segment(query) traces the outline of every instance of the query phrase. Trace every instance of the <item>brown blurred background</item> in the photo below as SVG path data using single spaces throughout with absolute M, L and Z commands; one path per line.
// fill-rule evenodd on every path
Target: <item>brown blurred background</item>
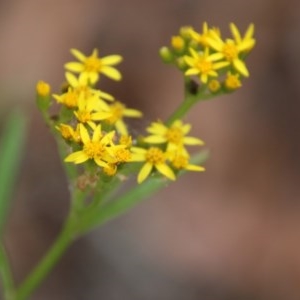
M 102 55 L 121 53 L 125 59 L 120 67 L 125 79 L 120 83 L 103 80 L 101 87 L 126 103 L 145 112 L 145 119 L 140 130 L 152 120 L 167 117 L 182 99 L 182 77 L 176 70 L 162 64 L 157 54 L 160 47 L 169 43 L 169 39 L 183 25 L 192 25 L 200 30 L 203 21 L 221 28 L 222 32 L 228 33 L 228 23 L 234 21 L 243 33 L 250 22 L 255 22 L 257 45 L 247 62 L 251 73 L 250 79 L 244 81 L 244 87 L 235 93 L 197 106 L 185 119 L 193 124 L 193 135 L 201 137 L 211 151 L 211 158 L 206 164 L 207 172 L 200 174 L 189 174 L 154 197 L 145 201 L 129 213 L 94 231 L 74 244 L 32 299 L 78 300 L 82 299 L 129 300 L 238 300 L 300 300 L 300 294 L 300 107 L 299 95 L 300 55 L 300 2 L 295 0 L 214 1 L 204 0 L 127 1 L 115 0 L 58 1 L 12 0 L 0 2 L 0 115 L 2 124 L 8 112 L 16 106 L 22 107 L 31 118 L 27 144 L 6 236 L 6 244 L 10 252 L 17 281 L 20 282 L 50 245 L 59 231 L 68 207 L 68 190 L 54 142 L 35 107 L 34 98 L 36 80 L 45 79 L 57 90 L 63 79 L 63 63 L 72 60 L 68 50 L 73 46 L 89 54 L 94 47 L 100 48 Z

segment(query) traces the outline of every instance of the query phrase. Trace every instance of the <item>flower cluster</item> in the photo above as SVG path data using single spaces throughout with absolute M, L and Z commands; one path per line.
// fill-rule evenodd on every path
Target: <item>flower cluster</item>
M 250 24 L 243 37 L 235 24 L 230 23 L 230 29 L 232 37 L 224 39 L 219 29 L 214 27 L 208 27 L 208 23 L 204 22 L 201 32 L 197 32 L 193 27 L 182 27 L 178 35 L 172 37 L 170 47 L 163 47 L 160 51 L 160 55 L 165 62 L 175 64 L 179 69 L 183 71 L 186 77 L 196 77 L 201 85 L 210 93 L 228 92 L 233 91 L 241 87 L 241 80 L 249 76 L 249 72 L 245 62 L 245 58 L 255 45 L 255 39 L 253 38 L 254 30 L 254 25 Z
M 98 179 L 102 176 L 113 176 L 120 173 L 126 163 L 139 162 L 144 162 L 138 176 L 138 183 L 142 182 L 152 173 L 156 170 L 171 180 L 175 180 L 177 172 L 182 169 L 196 171 L 204 171 L 203 167 L 190 164 L 190 155 L 185 145 L 203 145 L 201 140 L 187 136 L 191 128 L 190 124 L 183 124 L 182 120 L 177 120 L 169 126 L 165 125 L 161 122 L 154 122 L 146 130 L 151 135 L 135 140 L 131 135 L 123 117 L 141 117 L 142 113 L 138 110 L 129 108 L 109 94 L 95 87 L 99 81 L 101 74 L 115 80 L 121 80 L 121 74 L 115 67 L 123 58 L 118 55 L 112 55 L 100 58 L 96 49 L 89 57 L 74 48 L 70 52 L 77 58 L 79 62 L 70 62 L 65 64 L 66 74 L 65 72 L 66 84 L 60 94 L 53 94 L 54 103 L 45 100 L 50 92 L 50 86 L 42 81 L 37 84 L 38 102 L 44 116 L 52 104 L 58 105 L 58 115 L 51 124 L 60 138 L 64 139 L 69 147 L 68 153 L 64 159 L 65 163 L 71 163 L 82 166 L 81 170 L 87 171 Z
M 140 161 L 145 162 L 138 175 L 138 182 L 140 183 L 146 179 L 154 168 L 155 169 L 166 177 L 171 180 L 175 180 L 176 176 L 175 173 L 183 169 L 193 171 L 205 171 L 204 167 L 194 165 L 189 163 L 190 156 L 185 146 L 188 145 L 204 145 L 203 141 L 194 137 L 186 136 L 191 129 L 191 124 L 185 124 L 180 120 L 175 120 L 169 127 L 160 122 L 154 122 L 147 128 L 147 132 L 151 135 L 146 136 L 143 141 L 146 145 L 143 147 L 132 147 L 132 161 Z

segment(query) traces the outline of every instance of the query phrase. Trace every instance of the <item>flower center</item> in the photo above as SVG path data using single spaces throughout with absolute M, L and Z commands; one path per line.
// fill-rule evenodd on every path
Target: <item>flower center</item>
M 118 162 L 128 162 L 131 158 L 131 154 L 129 150 L 124 148 L 122 148 L 118 149 L 115 153 L 115 156 Z
M 152 147 L 150 148 L 149 148 L 146 154 L 146 161 L 150 163 L 155 165 L 156 164 L 161 164 L 165 162 L 165 156 L 161 149 L 160 149 L 156 147 Z
M 188 160 L 185 156 L 181 155 L 176 155 L 176 156 L 172 161 L 172 165 L 177 169 L 184 169 L 188 164 Z
M 91 56 L 87 58 L 84 64 L 85 64 L 85 71 L 90 72 L 99 72 L 99 71 L 101 67 L 101 60 L 99 58 L 92 56 Z
M 236 46 L 232 43 L 226 42 L 228 43 L 224 44 L 223 49 L 222 51 L 226 59 L 226 60 L 231 61 L 238 57 L 238 50 Z
M 86 144 L 85 143 L 83 150 L 86 155 L 90 158 L 100 158 L 104 155 L 105 151 L 105 147 L 100 143 L 98 142 L 94 142 L 92 141 Z
M 197 61 L 196 65 L 196 69 L 197 67 L 201 73 L 204 74 L 205 74 L 209 73 L 212 69 L 212 63 L 209 61 L 203 58 L 201 58 Z
M 78 120 L 82 123 L 85 123 L 91 121 L 92 117 L 91 119 L 91 114 L 90 112 L 85 110 L 80 110 L 82 111 L 78 111 L 76 115 Z
M 178 145 L 179 144 L 182 142 L 183 135 L 181 130 L 180 128 L 172 127 L 166 133 L 166 137 L 168 141 L 168 142 L 173 143 Z
M 77 106 L 77 102 L 78 98 L 77 94 L 73 91 L 69 91 L 64 95 L 63 100 L 63 102 L 66 106 L 70 108 L 75 107 Z

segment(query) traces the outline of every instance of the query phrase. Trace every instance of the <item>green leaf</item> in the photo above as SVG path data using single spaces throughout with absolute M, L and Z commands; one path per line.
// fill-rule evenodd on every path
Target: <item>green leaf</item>
M 4 226 L 7 216 L 9 205 L 13 192 L 17 174 L 19 167 L 23 150 L 26 133 L 26 126 L 27 122 L 25 115 L 18 110 L 11 113 L 5 125 L 3 130 L 2 135 L 0 146 L 0 238 L 3 233 Z
M 105 205 L 96 209 L 88 210 L 83 215 L 81 219 L 80 229 L 79 229 L 82 233 L 90 230 L 97 226 L 106 222 L 124 213 L 133 207 L 144 199 L 150 196 L 162 188 L 169 184 L 171 182 L 156 176 L 148 179 L 144 182 L 136 186 L 131 189 L 126 193 L 118 198 L 114 201 L 109 202 Z M 209 152 L 205 150 L 196 155 L 191 159 L 191 163 L 196 164 L 202 164 L 207 160 L 209 156 Z M 186 171 L 181 171 L 179 175 L 182 175 Z

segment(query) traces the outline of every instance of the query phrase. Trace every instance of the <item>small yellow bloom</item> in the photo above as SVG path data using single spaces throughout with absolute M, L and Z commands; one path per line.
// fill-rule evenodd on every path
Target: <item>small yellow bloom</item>
M 79 97 L 78 102 L 78 110 L 74 112 L 75 115 L 77 119 L 80 123 L 87 123 L 92 127 L 94 127 L 94 121 L 98 121 L 103 120 L 110 118 L 112 114 L 101 109 L 101 105 L 96 97 L 91 97 L 87 99 L 85 99 L 82 93 Z
M 65 64 L 65 68 L 70 71 L 77 73 L 81 73 L 84 79 L 88 80 L 91 84 L 95 84 L 99 80 L 99 76 L 101 73 L 110 78 L 118 81 L 122 78 L 121 74 L 117 69 L 112 66 L 114 66 L 122 61 L 122 57 L 119 55 L 111 55 L 103 57 L 102 58 L 98 57 L 98 50 L 94 49 L 91 55 L 89 56 L 84 55 L 83 53 L 76 49 L 71 49 L 71 53 L 80 61 L 78 62 L 70 62 Z
M 94 89 L 90 86 L 88 81 L 86 77 L 81 74 L 77 77 L 73 74 L 69 72 L 65 72 L 65 76 L 69 85 L 73 88 L 74 92 L 79 94 L 84 93 L 85 97 L 87 98 L 91 96 L 97 95 L 98 96 L 100 101 L 104 101 L 102 99 L 110 101 L 111 101 L 115 100 L 113 96 L 98 89 Z
M 241 59 L 239 54 L 243 52 L 249 52 L 253 48 L 255 44 L 255 40 L 252 36 L 254 32 L 254 25 L 252 24 L 249 26 L 244 37 L 245 38 L 241 38 L 240 34 L 236 26 L 231 22 L 230 28 L 233 35 L 234 39 L 226 39 L 224 42 L 221 37 L 214 33 L 208 39 L 209 46 L 218 52 L 215 54 L 218 59 L 224 59 L 232 65 L 239 73 L 245 77 L 249 77 L 249 72 L 243 60 Z
M 184 48 L 185 44 L 185 43 L 184 39 L 180 36 L 173 36 L 171 39 L 171 44 L 174 49 L 180 51 Z
M 229 65 L 229 62 L 215 62 L 221 58 L 218 53 L 213 54 L 209 54 L 209 50 L 206 46 L 204 52 L 197 52 L 191 48 L 190 49 L 191 56 L 185 56 L 184 59 L 187 64 L 189 68 L 185 73 L 186 76 L 195 75 L 199 75 L 199 79 L 202 83 L 206 84 L 210 76 L 211 77 L 217 77 L 218 75 L 217 69 L 218 70 Z
M 221 86 L 220 82 L 216 79 L 213 79 L 209 81 L 208 86 L 209 90 L 213 93 L 216 93 L 218 90 L 219 92 L 219 90 Z
M 79 130 L 79 126 L 77 125 L 75 130 L 69 125 L 60 123 L 62 124 L 57 125 L 59 126 L 54 127 L 60 132 L 62 136 L 65 140 L 74 141 L 78 143 L 81 141 Z
M 50 95 L 50 91 L 51 89 L 49 84 L 43 81 L 38 81 L 37 85 L 36 86 L 36 91 L 38 95 L 38 96 L 45 97 Z
M 190 30 L 190 35 L 192 38 L 194 40 L 201 45 L 205 47 L 207 47 L 209 46 L 208 39 L 210 36 L 211 38 L 212 32 L 220 36 L 220 32 L 218 28 L 209 28 L 207 22 L 204 22 L 203 25 L 201 34 L 197 32 L 193 29 Z
M 241 82 L 239 78 L 239 74 L 232 74 L 229 72 L 228 72 L 224 83 L 225 87 L 230 90 L 235 90 L 241 87 L 242 86 Z
M 173 167 L 178 170 L 182 170 L 182 169 L 190 171 L 199 171 L 197 172 L 205 171 L 205 168 L 201 166 L 195 165 L 189 163 L 189 156 L 187 155 L 186 154 L 184 150 L 183 152 L 179 150 L 170 155 L 170 160 Z
M 161 122 L 154 122 L 147 128 L 147 132 L 152 134 L 144 138 L 144 142 L 153 144 L 157 144 L 168 143 L 167 151 L 171 151 L 185 145 L 203 145 L 204 143 L 203 141 L 197 138 L 189 136 L 185 136 L 191 131 L 191 124 L 185 124 L 180 120 L 175 120 L 169 127 L 165 125 Z
M 133 162 L 145 162 L 140 171 L 137 179 L 138 183 L 141 183 L 149 176 L 153 169 L 156 169 L 160 173 L 166 177 L 171 180 L 175 180 L 176 177 L 172 169 L 166 164 L 167 156 L 161 149 L 157 147 L 153 147 L 146 149 L 136 147 L 132 147 L 131 150 L 133 152 L 131 160 Z
M 76 164 L 80 164 L 85 162 L 89 160 L 93 160 L 98 166 L 103 167 L 109 167 L 109 163 L 113 163 L 114 160 L 109 153 L 113 148 L 112 141 L 115 134 L 114 130 L 104 135 L 101 131 L 101 125 L 96 126 L 93 132 L 92 139 L 90 136 L 87 129 L 83 124 L 79 124 L 80 130 L 80 135 L 83 145 L 81 150 L 72 153 L 65 158 L 65 162 L 72 162 Z
M 53 93 L 53 98 L 56 99 L 57 102 L 62 104 L 69 108 L 76 108 L 78 105 L 78 93 L 75 91 L 70 87 L 69 87 L 67 92 L 60 95 L 54 94 Z
M 108 123 L 108 124 L 113 125 L 114 125 L 118 133 L 122 135 L 127 136 L 128 134 L 128 130 L 126 125 L 123 120 L 124 117 L 129 117 L 138 118 L 142 116 L 142 112 L 139 111 L 135 109 L 131 109 L 127 108 L 126 107 L 125 105 L 118 101 L 116 101 L 109 106 L 109 113 L 112 115 L 104 121 Z

